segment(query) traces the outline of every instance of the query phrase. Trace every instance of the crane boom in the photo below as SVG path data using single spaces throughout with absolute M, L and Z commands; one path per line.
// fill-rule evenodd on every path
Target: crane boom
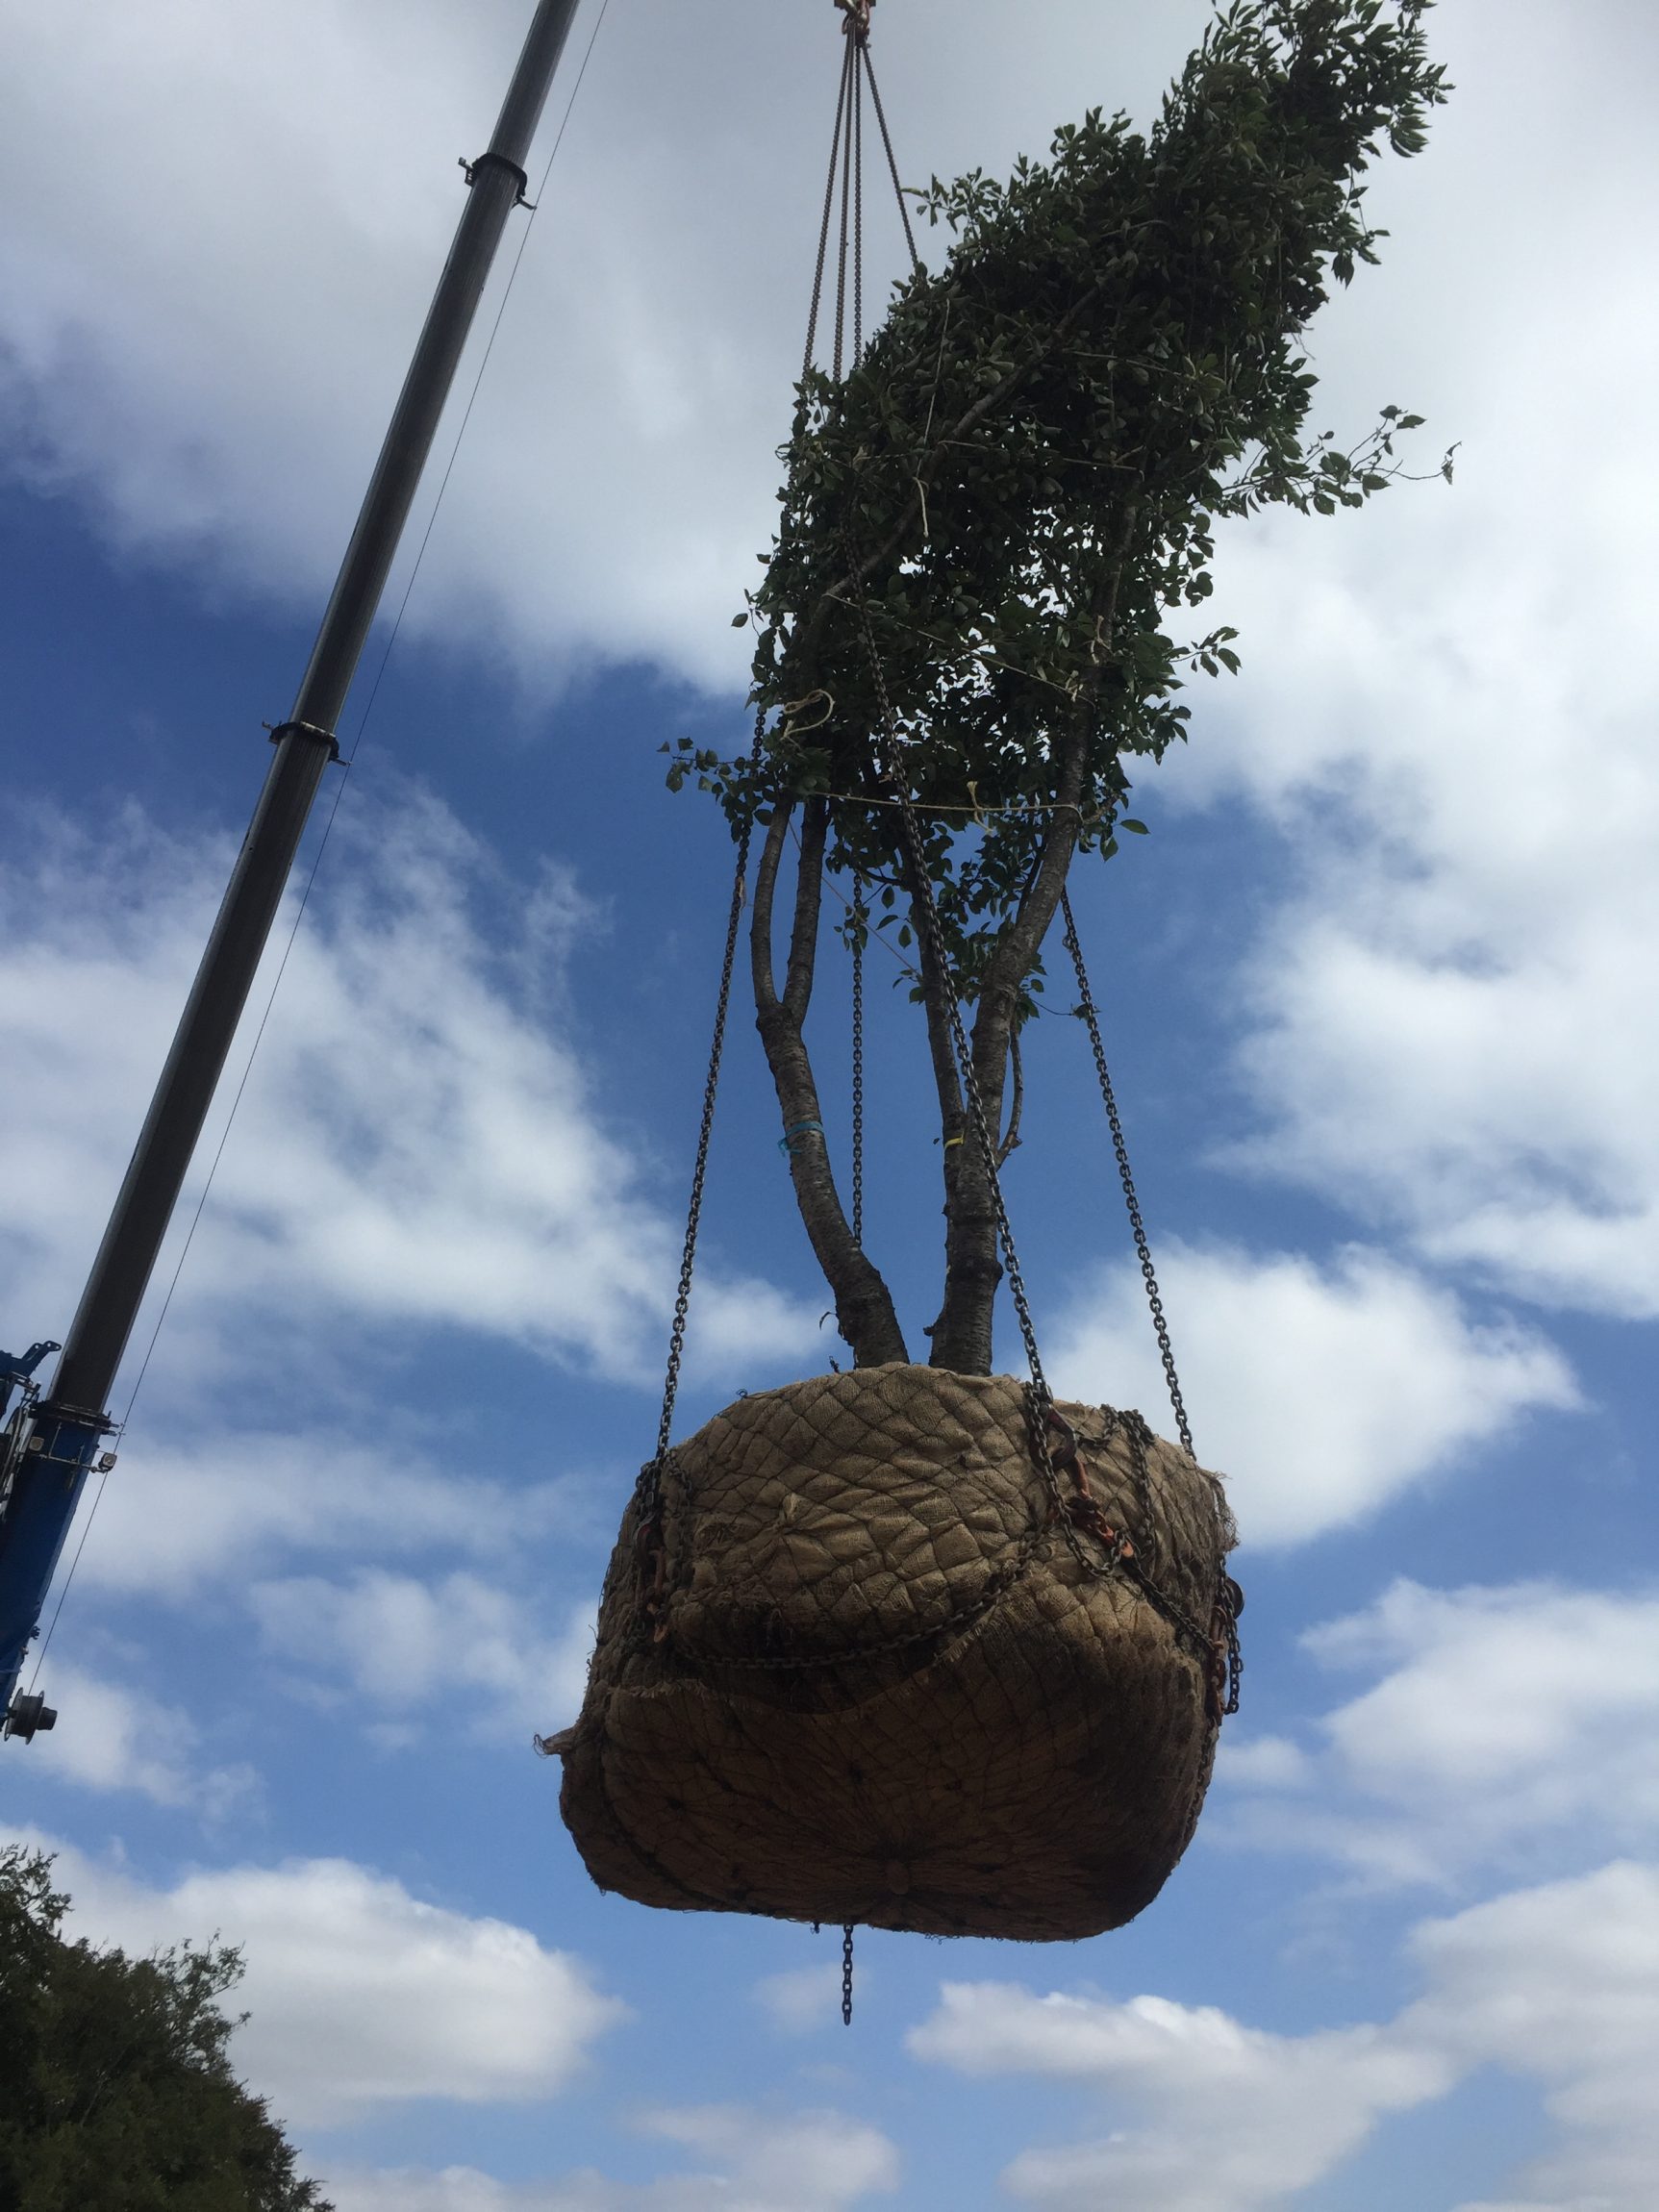
M 540 0 L 489 147 L 465 169 L 467 198 L 289 716 L 271 731 L 274 757 L 49 1390 L 37 1394 L 30 1360 L 0 1355 L 0 1413 L 22 1392 L 0 1444 L 0 1704 L 5 1736 L 27 1740 L 55 1720 L 38 1697 L 16 1697 L 17 1679 L 89 1470 L 113 1427 L 107 1408 L 112 1387 L 202 1129 L 323 774 L 339 755 L 336 729 L 387 581 L 490 267 L 512 211 L 524 201 L 528 154 L 579 0 Z M 35 1345 L 35 1365 L 57 1345 Z

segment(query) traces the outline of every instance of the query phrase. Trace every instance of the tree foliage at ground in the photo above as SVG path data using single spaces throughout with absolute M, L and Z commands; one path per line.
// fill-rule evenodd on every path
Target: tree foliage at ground
M 293 2152 L 261 2100 L 237 2082 L 226 2049 L 235 2025 L 219 2001 L 240 1977 L 239 1953 L 218 1944 L 181 1947 L 142 1959 L 64 1938 L 61 1928 L 69 1899 L 51 1886 L 52 1860 L 45 1854 L 11 1845 L 0 1855 L 0 2212 L 331 2212 L 312 2182 L 295 2177 Z
M 1021 161 L 1006 185 L 976 172 L 926 194 L 926 213 L 952 237 L 942 265 L 904 282 L 861 359 L 841 383 L 813 370 L 801 385 L 778 535 L 748 614 L 758 628 L 753 694 L 768 724 L 754 759 L 683 747 L 669 776 L 715 791 L 733 824 L 764 831 L 751 941 L 757 1013 L 787 1126 L 820 1119 L 804 1037 L 825 868 L 866 886 L 872 927 L 892 933 L 927 1019 L 944 1144 L 946 1281 L 931 1358 L 959 1371 L 988 1371 L 998 1259 L 985 1163 L 964 1134 L 964 1088 L 949 1046 L 948 1000 L 973 1010 L 972 1063 L 991 1129 L 1000 1136 L 1009 1070 L 1043 985 L 1043 946 L 1076 852 L 1115 853 L 1135 759 L 1158 760 L 1186 729 L 1183 677 L 1238 667 L 1231 629 L 1183 634 L 1211 593 L 1216 524 L 1276 507 L 1321 515 L 1362 505 L 1403 471 L 1395 440 L 1419 421 L 1391 405 L 1357 445 L 1308 430 L 1316 382 L 1301 337 L 1331 290 L 1377 256 L 1362 179 L 1385 149 L 1413 156 L 1446 88 L 1426 54 L 1421 0 L 1245 0 L 1219 13 L 1145 136 L 1098 112 L 1057 133 L 1047 163 Z M 791 1145 L 796 1198 L 859 1362 L 908 1356 L 886 1283 L 850 1234 L 821 1139 Z M 787 971 L 777 982 L 770 936 L 787 842 L 800 841 Z M 893 796 L 901 780 L 922 828 L 919 870 Z M 918 906 L 918 872 L 930 881 L 941 925 L 934 940 Z

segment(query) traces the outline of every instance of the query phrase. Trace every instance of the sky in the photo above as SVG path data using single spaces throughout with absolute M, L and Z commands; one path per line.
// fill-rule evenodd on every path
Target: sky
M 1457 88 L 1421 159 L 1376 174 L 1384 257 L 1315 326 L 1320 427 L 1358 438 L 1386 402 L 1420 412 L 1423 482 L 1325 521 L 1277 516 L 1222 535 L 1216 617 L 1239 625 L 1242 674 L 1194 690 L 1191 743 L 1137 786 L 1151 834 L 1076 891 L 1199 1454 L 1225 1472 L 1244 1537 L 1245 1686 L 1196 1840 L 1160 1898 L 1128 1929 L 1070 1948 L 861 1937 L 854 2027 L 841 2025 L 834 1935 L 742 1917 L 655 1914 L 592 1889 L 529 1741 L 574 1717 L 609 1543 L 655 1423 L 731 861 L 714 810 L 663 788 L 663 743 L 741 736 L 745 641 L 730 623 L 770 534 L 841 51 L 829 0 L 584 0 L 531 169 L 570 115 L 487 358 L 525 216 L 496 275 L 342 732 L 346 740 L 115 1397 L 130 1417 L 39 1672 L 58 1730 L 0 1753 L 0 1832 L 52 1848 L 79 1933 L 134 1949 L 218 1933 L 246 1956 L 236 2056 L 341 2212 L 833 2212 L 1025 2206 L 1040 2212 L 1646 2212 L 1659 2148 L 1659 1596 L 1651 1436 L 1659 1287 L 1659 784 L 1653 665 L 1656 16 L 1637 0 L 1443 0 L 1429 27 Z M 0 875 L 0 1344 L 63 1335 L 306 651 L 440 260 L 529 12 L 523 0 L 0 1 L 0 634 L 6 845 Z M 879 0 L 874 49 L 905 182 L 1008 164 L 1093 104 L 1147 117 L 1209 14 L 1201 0 Z M 1033 1038 L 1027 1132 L 1008 1187 L 1049 1371 L 1063 1391 L 1170 1420 L 1080 1029 L 1057 1019 Z M 681 1425 L 839 1351 L 788 1194 L 759 1047 L 738 1018 L 716 1130 Z M 870 1219 L 907 1313 L 928 1312 L 938 1204 L 911 1009 L 872 993 Z M 846 1035 L 825 978 L 825 1065 Z M 871 219 L 882 282 L 901 247 Z

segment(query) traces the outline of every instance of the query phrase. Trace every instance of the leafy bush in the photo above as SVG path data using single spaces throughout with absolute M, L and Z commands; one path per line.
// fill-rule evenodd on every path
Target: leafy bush
M 292 2151 L 262 2100 L 241 2087 L 232 2072 L 226 2049 L 235 2024 L 217 2002 L 240 1978 L 240 1956 L 231 1948 L 183 1946 L 141 1960 L 63 1938 L 60 1928 L 69 1900 L 51 1887 L 52 1860 L 12 1845 L 0 1850 L 0 2039 L 6 2094 L 0 2105 L 0 2212 L 333 2212 L 312 2182 L 294 2177 Z

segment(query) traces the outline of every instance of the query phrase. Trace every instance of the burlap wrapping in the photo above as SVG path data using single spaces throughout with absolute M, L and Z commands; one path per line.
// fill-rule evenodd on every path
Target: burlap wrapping
M 1079 1452 L 1054 1430 L 1064 1520 L 1035 1458 L 1019 1383 L 891 1365 L 820 1377 L 742 1399 L 675 1449 L 662 1478 L 660 1523 L 642 1527 L 640 1500 L 630 1505 L 604 1586 L 595 1652 L 579 1722 L 545 1747 L 565 1758 L 561 1811 L 596 1883 L 648 1905 L 1026 1940 L 1080 1939 L 1125 1923 L 1155 1897 L 1192 1836 L 1211 1770 L 1217 1727 L 1215 1600 L 1231 1524 L 1217 1480 L 1129 1416 L 1064 1404 Z

